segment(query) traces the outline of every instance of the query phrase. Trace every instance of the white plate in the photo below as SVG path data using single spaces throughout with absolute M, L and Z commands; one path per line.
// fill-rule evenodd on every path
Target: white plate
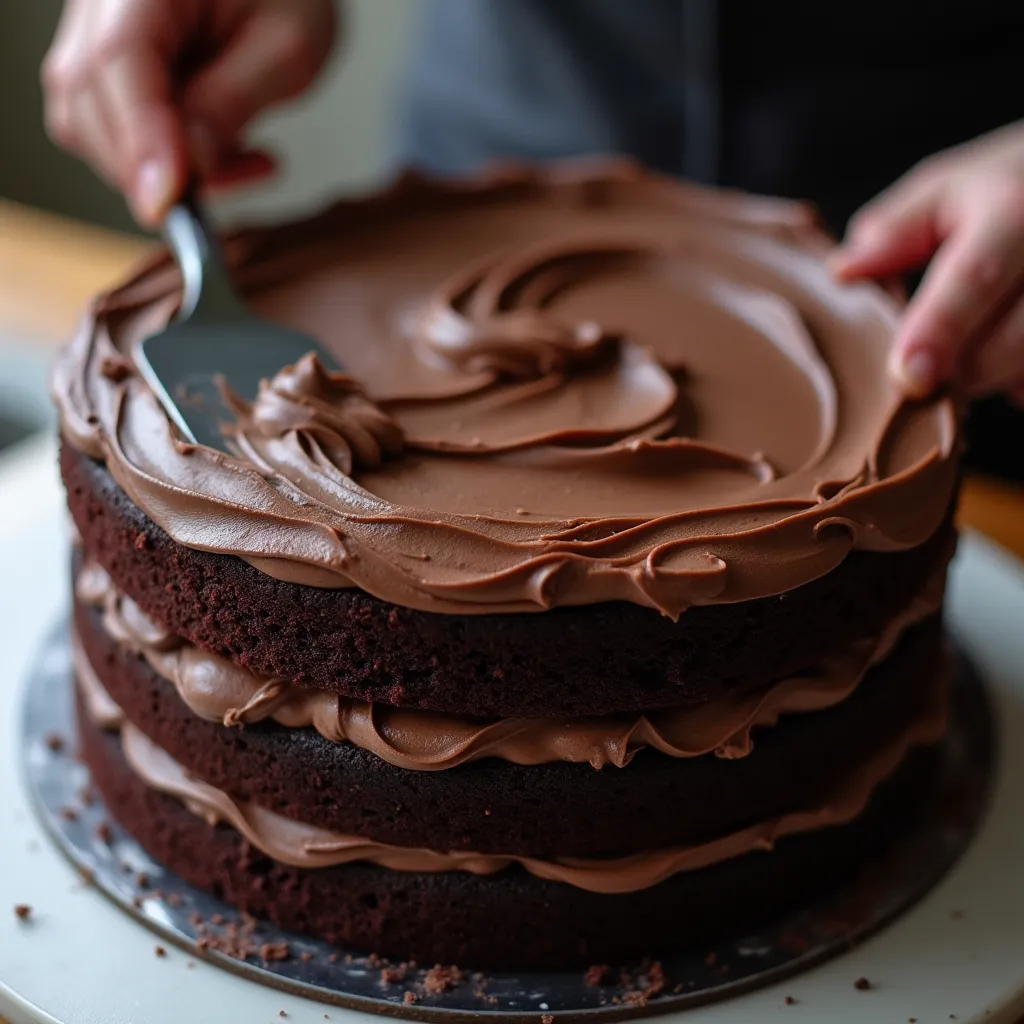
M 201 962 L 187 969 L 188 955 L 172 948 L 163 960 L 154 956 L 155 936 L 119 912 L 98 893 L 81 887 L 74 872 L 49 844 L 28 808 L 18 769 L 19 685 L 39 639 L 67 602 L 67 526 L 51 442 L 21 453 L 0 478 L 0 643 L 6 671 L 0 677 L 0 1011 L 14 1023 L 47 1021 L 65 1024 L 175 1024 L 216 1021 L 220 1024 L 310 1024 L 324 1021 L 382 1020 L 274 992 Z M 945 881 L 903 918 L 854 951 L 780 985 L 685 1014 L 685 1024 L 745 1024 L 772 1020 L 840 1024 L 902 1023 L 913 1017 L 923 1024 L 952 1020 L 1012 1024 L 1024 1013 L 1024 569 L 1004 551 L 974 535 L 964 537 L 952 577 L 950 601 L 953 628 L 990 684 L 999 717 L 1001 760 L 992 808 L 974 845 Z M 17 921 L 12 907 L 22 902 L 35 908 L 31 924 Z M 853 981 L 864 975 L 873 982 L 872 991 L 855 991 Z M 787 994 L 799 1001 L 786 1006 Z

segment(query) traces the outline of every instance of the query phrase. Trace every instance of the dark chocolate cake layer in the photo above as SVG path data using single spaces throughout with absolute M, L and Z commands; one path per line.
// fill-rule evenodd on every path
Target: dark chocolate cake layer
M 131 502 L 103 466 L 65 444 L 60 459 L 71 511 L 87 552 L 147 614 L 198 645 L 233 660 L 260 675 L 336 691 L 359 698 L 465 714 L 538 717 L 659 709 L 766 685 L 883 628 L 921 590 L 926 580 L 950 557 L 954 529 L 948 520 L 927 543 L 901 553 L 853 552 L 830 574 L 782 595 L 740 603 L 692 607 L 675 622 L 653 610 L 625 603 L 554 609 L 544 614 L 443 615 L 394 606 L 355 589 L 329 590 L 283 582 L 261 572 L 239 558 L 195 550 L 176 543 Z
M 524 766 L 490 758 L 442 771 L 409 771 L 348 743 L 334 744 L 311 729 L 288 729 L 269 722 L 235 728 L 200 719 L 182 702 L 172 684 L 156 674 L 142 658 L 117 645 L 103 630 L 99 611 L 77 603 L 76 626 L 85 652 L 102 684 L 127 718 L 190 772 L 211 785 L 296 820 L 390 844 L 444 850 L 469 850 L 537 856 L 619 856 L 652 849 L 701 843 L 826 799 L 845 776 L 903 733 L 931 699 L 942 672 L 941 627 L 936 617 L 910 630 L 890 657 L 870 671 L 852 696 L 827 710 L 785 716 L 775 727 L 755 732 L 752 754 L 733 760 L 709 756 L 676 759 L 650 750 L 641 751 L 627 767 L 595 771 L 590 765 L 559 763 Z
M 425 963 L 442 962 L 471 967 L 536 967 L 632 961 L 673 948 L 699 946 L 754 927 L 776 915 L 794 909 L 835 885 L 910 823 L 935 773 L 937 748 L 914 750 L 893 776 L 879 786 L 866 812 L 851 824 L 781 839 L 771 854 L 756 852 L 700 870 L 681 873 L 652 888 L 622 895 L 593 894 L 564 884 L 539 880 L 515 868 L 484 877 L 461 872 L 410 873 L 357 864 L 308 871 L 273 863 L 226 826 L 212 828 L 174 799 L 148 788 L 127 766 L 117 734 L 104 731 L 78 711 L 82 755 L 110 811 L 154 858 L 191 883 L 239 908 L 295 931 L 315 935 L 346 947 Z

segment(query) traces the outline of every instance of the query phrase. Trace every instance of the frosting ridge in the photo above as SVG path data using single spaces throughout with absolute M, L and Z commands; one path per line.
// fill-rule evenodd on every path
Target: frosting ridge
M 291 728 L 313 727 L 329 741 L 352 743 L 403 769 L 442 770 L 490 756 L 522 765 L 563 761 L 625 767 L 645 746 L 679 759 L 713 753 L 722 758 L 745 757 L 753 750 L 753 730 L 773 726 L 782 715 L 821 710 L 841 702 L 855 690 L 870 667 L 887 657 L 906 628 L 937 612 L 942 602 L 946 568 L 936 573 L 919 596 L 880 636 L 860 642 L 848 651 L 762 691 L 733 695 L 703 704 L 640 714 L 579 718 L 489 720 L 367 702 L 328 691 L 299 687 L 279 679 L 260 679 L 234 663 L 189 644 L 151 622 L 131 599 L 119 593 L 107 573 L 95 562 L 84 562 L 74 586 L 78 600 L 102 610 L 105 632 L 125 648 L 142 655 L 156 673 L 173 684 L 186 705 L 199 717 L 231 726 L 270 720 Z M 91 668 L 83 665 L 79 676 L 91 677 Z
M 840 787 L 823 806 L 796 811 L 696 846 L 657 850 L 614 859 L 570 858 L 543 860 L 524 856 L 440 851 L 382 844 L 356 836 L 340 834 L 289 819 L 247 801 L 239 800 L 196 779 L 129 722 L 121 726 L 121 742 L 128 764 L 150 787 L 181 800 L 192 812 L 205 818 L 211 826 L 223 822 L 234 828 L 263 853 L 280 862 L 302 868 L 313 869 L 363 861 L 398 871 L 433 872 L 457 870 L 490 875 L 517 863 L 531 875 L 599 893 L 625 893 L 651 887 L 679 872 L 694 870 L 756 850 L 770 851 L 779 839 L 802 832 L 841 825 L 853 820 L 864 810 L 876 786 L 892 773 L 914 746 L 937 742 L 945 733 L 947 718 L 946 685 L 941 685 L 929 707 L 901 736 L 877 753 Z

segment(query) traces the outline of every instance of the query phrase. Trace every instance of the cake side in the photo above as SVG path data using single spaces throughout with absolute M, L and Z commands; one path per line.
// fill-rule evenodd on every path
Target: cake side
M 327 590 L 274 580 L 237 558 L 191 549 L 172 540 L 133 504 L 101 465 L 65 445 L 60 465 L 73 518 L 90 555 L 145 612 L 177 634 L 264 677 L 282 679 L 367 700 L 462 714 L 541 717 L 655 710 L 762 687 L 883 630 L 946 566 L 956 543 L 951 516 L 926 543 L 902 553 L 852 552 L 833 573 L 784 595 L 738 604 L 693 607 L 677 621 L 625 603 L 553 610 L 545 615 L 448 616 L 397 607 L 353 589 Z

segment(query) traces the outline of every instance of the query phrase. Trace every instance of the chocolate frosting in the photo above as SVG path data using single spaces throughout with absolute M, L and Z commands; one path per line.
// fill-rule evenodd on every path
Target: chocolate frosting
M 408 178 L 376 197 L 342 204 L 300 225 L 241 233 L 229 244 L 229 262 L 247 298 L 264 314 L 315 333 L 347 372 L 331 375 L 311 358 L 280 372 L 228 430 L 234 456 L 183 443 L 132 364 L 139 339 L 168 322 L 179 302 L 180 280 L 168 257 L 161 255 L 122 288 L 100 299 L 56 367 L 54 385 L 65 440 L 107 465 L 131 498 L 178 543 L 238 555 L 274 577 L 324 587 L 356 586 L 393 603 L 445 613 L 521 612 L 623 599 L 676 616 L 692 604 L 743 601 L 783 592 L 829 572 L 854 548 L 889 552 L 927 540 L 946 513 L 956 478 L 958 419 L 953 399 L 906 403 L 884 371 L 901 304 L 875 285 L 837 285 L 822 258 L 830 244 L 803 205 L 698 189 L 615 164 L 533 172 L 507 170 L 473 183 L 443 184 Z
M 435 872 L 456 870 L 490 875 L 516 863 L 534 876 L 601 893 L 627 893 L 650 887 L 681 871 L 695 870 L 756 850 L 770 851 L 777 840 L 791 834 L 845 824 L 863 812 L 875 787 L 896 769 L 913 746 L 938 741 L 944 735 L 947 721 L 947 687 L 944 679 L 935 689 L 935 699 L 906 732 L 876 754 L 840 786 L 821 806 L 793 812 L 699 845 L 652 851 L 613 859 L 569 858 L 545 860 L 515 855 L 451 852 L 387 845 L 356 836 L 335 833 L 278 815 L 249 801 L 236 799 L 194 777 L 130 723 L 120 724 L 123 749 L 130 767 L 152 788 L 175 797 L 213 826 L 222 822 L 234 827 L 256 848 L 276 861 L 302 868 L 314 869 L 361 861 L 400 871 Z M 95 703 L 89 698 L 85 703 L 88 714 Z M 93 674 L 89 685 L 99 684 Z
M 745 757 L 753 749 L 753 729 L 773 726 L 781 715 L 825 709 L 849 697 L 870 667 L 885 658 L 905 629 L 941 608 L 945 578 L 944 564 L 917 598 L 878 637 L 858 642 L 848 651 L 764 691 L 732 695 L 704 704 L 641 714 L 582 718 L 488 720 L 370 703 L 324 691 L 295 686 L 281 679 L 261 680 L 234 663 L 189 644 L 153 623 L 130 598 L 119 593 L 104 568 L 88 560 L 77 575 L 77 599 L 103 610 L 103 628 L 117 643 L 143 656 L 157 673 L 172 683 L 187 706 L 199 717 L 231 726 L 271 719 L 287 727 L 312 727 L 330 741 L 352 743 L 399 767 L 414 770 L 441 770 L 488 756 L 526 765 L 563 761 L 623 767 L 645 746 L 679 759 L 711 753 L 727 758 Z

